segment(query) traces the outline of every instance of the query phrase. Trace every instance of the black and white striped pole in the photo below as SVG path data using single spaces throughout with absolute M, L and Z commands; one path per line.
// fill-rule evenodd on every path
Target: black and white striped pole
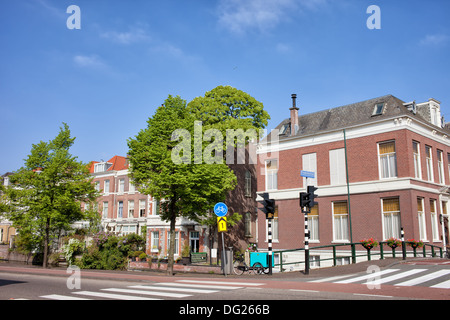
M 268 261 L 269 271 L 269 275 L 272 275 L 272 220 L 270 217 L 268 220 Z
M 308 217 L 307 212 L 305 212 L 305 220 L 304 224 L 305 226 L 304 233 L 305 241 L 304 239 L 305 245 L 304 243 L 305 253 L 305 275 L 309 275 L 310 264 L 309 261 L 309 240 L 308 221 Z M 308 210 L 303 210 L 306 211 L 307 211 Z
M 402 226 L 401 228 L 401 233 L 402 249 L 402 256 L 403 260 L 406 260 L 406 245 L 404 235 L 404 231 Z
M 261 196 L 263 200 L 262 202 L 263 206 L 262 210 L 266 215 L 268 230 L 267 236 L 268 242 L 268 254 L 267 258 L 268 262 L 269 274 L 272 275 L 272 219 L 274 218 L 276 209 L 275 204 L 275 200 L 269 198 L 269 194 L 264 192 Z

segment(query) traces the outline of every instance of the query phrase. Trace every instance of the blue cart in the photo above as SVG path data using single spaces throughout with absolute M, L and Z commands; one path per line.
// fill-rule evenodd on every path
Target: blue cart
M 269 265 L 268 260 L 269 256 L 267 252 L 250 252 L 250 265 L 254 272 L 257 273 L 268 273 L 269 271 Z M 274 265 L 274 260 L 272 255 L 272 268 Z

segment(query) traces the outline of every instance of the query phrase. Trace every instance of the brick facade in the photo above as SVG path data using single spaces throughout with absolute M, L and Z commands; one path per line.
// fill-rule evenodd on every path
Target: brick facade
M 387 203 L 389 199 L 397 199 L 400 208 L 399 221 L 407 239 L 420 239 L 427 243 L 440 245 L 448 244 L 448 225 L 447 207 L 450 196 L 447 187 L 450 183 L 448 155 L 450 155 L 450 143 L 447 136 L 450 132 L 446 126 L 433 125 L 417 115 L 403 110 L 395 116 L 375 118 L 369 114 L 374 107 L 373 101 L 358 104 L 360 108 L 371 108 L 366 121 L 360 116 L 357 125 L 345 123 L 345 119 L 336 119 L 343 124 L 332 130 L 316 130 L 311 134 L 301 135 L 302 116 L 299 117 L 300 122 L 299 134 L 280 138 L 277 147 L 279 151 L 271 154 L 270 146 L 262 144 L 257 170 L 258 178 L 258 193 L 267 192 L 276 202 L 278 209 L 278 229 L 273 244 L 274 250 L 302 248 L 304 240 L 304 218 L 299 205 L 299 192 L 304 192 L 306 187 L 299 173 L 304 170 L 303 155 L 315 153 L 318 202 L 318 233 L 310 243 L 317 245 L 325 245 L 336 243 L 358 242 L 362 239 L 373 237 L 380 241 L 386 240 L 390 231 L 387 226 L 388 217 L 396 216 L 383 212 L 383 203 Z M 333 214 L 333 203 L 343 201 L 348 202 L 347 182 L 331 185 L 330 150 L 344 149 L 346 143 L 346 147 L 350 195 L 350 211 L 347 217 L 351 222 L 351 231 L 345 240 L 336 240 L 335 228 L 336 218 Z M 381 166 L 386 163 L 381 158 L 379 145 L 384 142 L 393 142 L 395 146 L 395 160 L 390 158 L 389 167 L 395 162 L 396 172 L 395 176 L 383 177 Z M 274 190 L 267 190 L 265 164 L 264 159 L 278 159 L 277 186 Z M 266 224 L 265 215 L 259 211 L 258 216 L 258 247 L 267 249 Z M 407 108 L 394 97 L 387 96 L 384 103 L 387 108 L 386 114 L 398 112 L 394 109 Z M 420 176 L 416 178 L 413 142 L 418 143 L 420 159 Z M 431 150 L 433 181 L 429 181 L 425 146 Z M 425 219 L 419 223 L 418 201 L 422 201 Z M 334 112 L 344 114 L 344 110 L 333 109 L 327 113 Z M 442 160 L 438 162 L 438 152 L 441 152 Z M 441 173 L 444 180 L 438 181 Z M 344 138 L 344 128 L 346 132 L 346 142 Z M 345 172 L 345 164 L 340 167 Z M 340 109 L 355 107 L 351 105 Z M 323 115 L 317 113 L 317 118 Z

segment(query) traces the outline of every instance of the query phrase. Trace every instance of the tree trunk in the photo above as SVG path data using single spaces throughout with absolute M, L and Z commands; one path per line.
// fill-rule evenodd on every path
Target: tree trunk
M 177 214 L 175 211 L 175 201 L 177 200 L 172 200 L 171 204 L 170 205 L 170 239 L 168 257 L 168 261 L 167 274 L 171 276 L 174 274 L 173 271 L 174 262 L 175 240 L 175 227 Z
M 50 226 L 50 218 L 47 218 L 46 222 L 45 231 L 44 244 L 43 263 L 43 268 L 47 268 L 48 264 L 48 258 L 49 244 Z

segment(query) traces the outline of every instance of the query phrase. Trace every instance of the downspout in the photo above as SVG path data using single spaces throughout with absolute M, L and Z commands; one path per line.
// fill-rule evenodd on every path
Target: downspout
M 344 138 L 345 154 L 346 175 L 347 187 L 348 207 L 349 220 L 350 238 L 350 242 L 353 243 L 352 230 L 352 221 L 351 214 L 350 195 L 349 181 L 348 164 L 347 145 L 346 135 L 346 131 L 347 130 L 343 129 Z

